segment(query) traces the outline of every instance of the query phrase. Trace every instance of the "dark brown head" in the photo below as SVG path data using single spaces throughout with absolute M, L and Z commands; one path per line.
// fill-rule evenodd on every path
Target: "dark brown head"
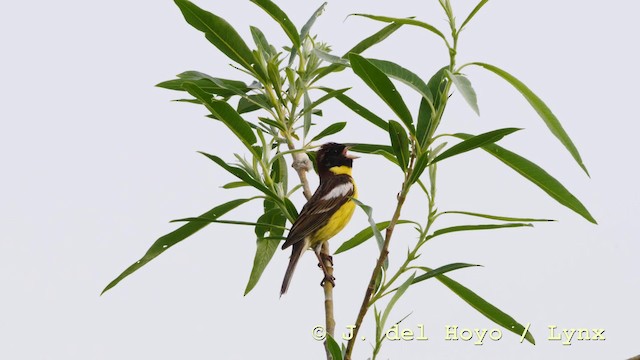
M 321 147 L 317 152 L 316 156 L 316 160 L 318 171 L 321 176 L 329 173 L 331 168 L 344 166 L 350 169 L 352 167 L 353 159 L 358 157 L 347 153 L 349 147 L 342 144 L 334 143 L 330 142 L 323 145 Z

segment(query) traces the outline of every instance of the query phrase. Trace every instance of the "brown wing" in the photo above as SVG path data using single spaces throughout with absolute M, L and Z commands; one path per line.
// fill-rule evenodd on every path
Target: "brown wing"
M 354 195 L 354 187 L 349 175 L 345 176 L 332 176 L 326 179 L 318 188 L 311 198 L 303 208 L 298 218 L 292 227 L 282 248 L 282 250 L 300 241 L 320 228 L 325 225 L 332 215 Z M 336 196 L 329 196 L 330 194 Z

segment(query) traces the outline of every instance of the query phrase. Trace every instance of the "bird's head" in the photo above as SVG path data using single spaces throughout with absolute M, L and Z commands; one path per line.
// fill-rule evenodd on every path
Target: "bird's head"
M 348 153 L 349 147 L 342 144 L 330 142 L 321 146 L 316 155 L 316 160 L 319 174 L 328 173 L 333 168 L 339 168 L 343 166 L 349 169 L 352 167 L 353 159 L 359 158 Z

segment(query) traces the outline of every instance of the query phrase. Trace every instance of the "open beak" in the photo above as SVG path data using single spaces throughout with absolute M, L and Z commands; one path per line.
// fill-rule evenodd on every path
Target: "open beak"
M 344 156 L 349 159 L 356 159 L 360 157 L 350 154 L 347 152 L 351 147 L 346 145 L 342 153 L 343 155 Z

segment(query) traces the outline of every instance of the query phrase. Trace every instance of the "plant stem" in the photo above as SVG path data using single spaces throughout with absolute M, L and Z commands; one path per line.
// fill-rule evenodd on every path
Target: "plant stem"
M 396 208 L 385 234 L 385 240 L 378 259 L 374 268 L 353 329 L 353 336 L 348 342 L 344 360 L 351 360 L 351 356 L 357 337 L 359 329 L 370 306 L 375 286 L 376 281 L 382 269 L 384 263 L 387 258 L 389 252 L 388 250 L 390 242 L 395 226 L 399 219 L 404 202 L 411 186 L 408 181 L 413 170 L 415 159 L 415 142 L 414 140 L 409 166 L 407 170 L 400 194 L 399 193 Z
M 293 162 L 292 167 L 295 169 L 297 173 L 303 188 L 303 193 L 307 201 L 311 198 L 312 194 L 306 174 L 312 167 L 311 162 L 306 153 L 297 151 L 292 153 Z M 290 136 L 287 133 L 287 139 L 286 137 L 288 148 L 291 150 L 297 150 Z
M 294 132 L 293 125 L 296 119 L 296 110 L 308 86 L 305 80 L 301 79 L 305 85 L 302 89 L 298 89 L 297 93 L 294 98 L 289 101 L 290 107 L 288 107 L 282 97 L 278 97 L 282 100 L 278 101 L 272 87 L 265 84 L 265 95 L 270 99 L 276 110 L 277 114 L 277 121 L 284 126 L 286 130 L 281 133 L 284 137 L 288 148 L 291 153 L 293 161 L 292 166 L 295 170 L 299 178 L 303 190 L 303 194 L 307 201 L 313 196 L 306 173 L 314 167 L 305 151 L 298 151 L 295 145 L 292 134 Z M 325 315 L 325 329 L 327 334 L 334 336 L 335 326 L 333 303 L 333 285 L 329 282 L 325 282 L 323 286 Z M 329 260 L 330 250 L 328 242 L 323 242 L 321 250 L 321 257 L 329 275 L 333 275 L 333 266 Z M 300 53 L 299 57 L 300 61 L 298 69 L 298 74 L 304 74 L 307 62 L 304 54 L 300 48 Z M 330 352 L 326 341 L 324 342 L 327 360 L 332 360 Z
M 431 174 L 431 182 L 432 194 L 429 198 L 427 223 L 421 234 L 420 238 L 413 249 L 410 252 L 402 265 L 398 269 L 394 275 L 386 282 L 382 284 L 376 296 L 372 297 L 371 304 L 392 293 L 397 289 L 387 291 L 396 280 L 406 271 L 410 269 L 411 262 L 417 258 L 418 251 L 426 242 L 427 236 L 431 227 L 438 216 L 433 210 L 435 207 L 435 181 L 436 169 L 434 168 Z M 430 166 L 436 166 L 436 163 Z
M 389 242 L 398 219 L 407 194 L 411 186 L 407 181 L 412 173 L 416 152 L 415 140 L 413 144 L 410 164 L 399 196 L 395 212 L 386 233 L 385 241 L 381 250 L 380 255 L 371 276 L 353 331 L 353 336 L 348 343 L 344 360 L 351 360 L 351 356 L 357 336 L 359 328 L 370 306 L 383 296 L 374 297 L 373 294 L 376 280 L 388 255 Z M 451 81 L 447 81 L 436 113 L 430 130 L 427 136 L 426 150 L 433 142 L 434 138 L 434 134 L 442 118 L 446 106 L 451 85 Z M 451 27 L 453 40 L 453 47 L 449 47 L 450 65 L 449 64 L 450 71 L 454 71 L 457 52 L 458 33 L 457 33 L 450 4 L 446 1 L 446 5 L 441 2 L 448 16 Z M 397 272 L 386 285 L 386 290 L 405 271 L 410 262 L 414 259 L 416 254 L 420 247 L 424 244 L 424 240 L 420 239 L 419 243 L 415 247 L 406 260 Z M 431 179 L 431 194 L 429 197 L 429 211 L 427 227 L 423 236 L 425 236 L 434 219 L 432 217 L 432 209 L 434 208 L 435 186 L 435 169 L 430 169 L 433 173 Z M 380 293 L 384 296 L 384 292 Z
M 293 162 L 292 166 L 296 171 L 303 188 L 303 194 L 308 201 L 312 196 L 312 194 L 306 174 L 312 167 L 311 162 L 305 152 L 292 152 Z M 335 327 L 335 323 L 333 301 L 333 285 L 327 281 L 323 285 L 324 297 L 325 319 L 325 329 L 326 333 L 334 337 Z M 330 250 L 328 242 L 322 244 L 321 252 L 325 267 L 328 271 L 329 275 L 333 275 L 333 266 L 329 260 Z M 291 137 L 287 134 L 287 143 L 289 150 L 296 150 L 295 145 Z M 332 360 L 326 341 L 324 342 L 327 360 Z
M 323 286 L 325 301 L 324 299 L 325 317 L 325 329 L 326 333 L 334 337 L 335 329 L 335 324 L 333 302 L 333 285 L 329 281 L 325 281 Z M 321 254 L 326 255 L 330 255 L 330 250 L 329 245 L 327 240 L 322 245 Z M 328 260 L 324 260 L 325 266 L 329 275 L 333 276 L 333 266 Z M 332 360 L 330 352 L 325 340 L 325 349 L 327 357 L 327 360 Z M 322 259 L 328 259 L 327 256 L 323 256 Z M 339 360 L 337 359 L 332 359 L 334 360 Z

